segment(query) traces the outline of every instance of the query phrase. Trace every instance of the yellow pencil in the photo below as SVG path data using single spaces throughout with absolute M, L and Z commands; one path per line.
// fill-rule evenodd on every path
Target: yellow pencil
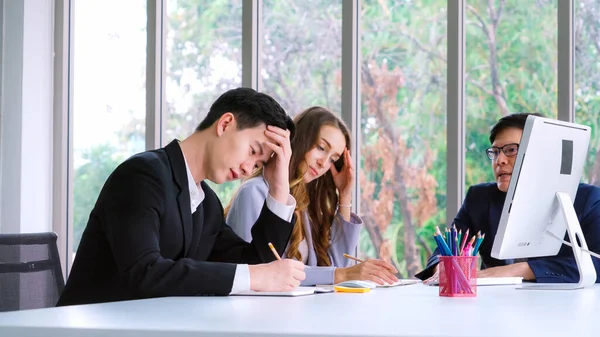
M 281 260 L 281 257 L 280 256 L 271 242 L 269 242 L 268 245 L 271 250 L 276 258 L 278 259 L 276 260 Z
M 361 263 L 362 263 L 365 261 L 355 257 L 348 254 L 344 254 L 344 257 L 358 262 Z

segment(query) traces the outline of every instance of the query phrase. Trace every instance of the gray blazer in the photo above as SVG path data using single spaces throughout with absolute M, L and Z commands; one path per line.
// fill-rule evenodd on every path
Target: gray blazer
M 305 269 L 306 278 L 300 285 L 333 284 L 334 280 L 334 272 L 336 267 L 347 267 L 352 266 L 354 262 L 344 257 L 344 253 L 352 254 L 356 252 L 362 221 L 356 214 L 352 213 L 350 222 L 344 220 L 339 213 L 335 216 L 331 229 L 331 244 L 328 253 L 332 266 L 317 266 L 317 258 L 313 243 L 308 215 L 304 212 L 302 222 L 304 226 L 308 248 L 308 258 Z M 249 242 L 252 240 L 251 229 L 257 218 L 268 194 L 268 184 L 262 177 L 255 177 L 243 183 L 233 200 L 225 222 L 243 239 Z

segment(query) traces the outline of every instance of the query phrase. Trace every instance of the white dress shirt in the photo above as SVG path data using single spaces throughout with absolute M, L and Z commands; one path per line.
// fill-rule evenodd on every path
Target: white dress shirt
M 267 207 L 276 215 L 289 222 L 292 219 L 296 205 L 295 199 L 291 195 L 288 195 L 287 205 L 281 203 L 276 200 L 269 194 L 266 200 Z M 184 159 L 187 173 L 189 192 L 190 190 L 190 201 L 191 213 L 193 214 L 205 198 L 205 194 L 200 184 L 196 184 L 184 154 Z M 230 294 L 238 293 L 251 290 L 249 268 L 247 264 L 237 264 L 236 270 L 232 287 Z

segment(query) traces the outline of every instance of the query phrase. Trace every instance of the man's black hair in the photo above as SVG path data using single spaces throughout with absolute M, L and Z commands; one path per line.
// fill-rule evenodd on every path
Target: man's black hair
M 528 116 L 532 115 L 534 116 L 545 117 L 539 113 L 514 113 L 501 118 L 491 129 L 489 139 L 492 145 L 498 134 L 505 130 L 509 128 L 517 128 L 523 130 Z
M 285 130 L 290 130 L 290 138 L 292 138 L 295 131 L 295 126 L 292 120 L 286 113 L 279 103 L 270 96 L 266 94 L 258 92 L 250 88 L 236 88 L 223 93 L 212 105 L 208 113 L 202 122 L 197 126 L 196 131 L 201 131 L 207 129 L 212 125 L 225 113 L 230 112 L 235 116 L 237 124 L 237 128 L 241 130 L 255 127 L 261 124 L 276 126 Z

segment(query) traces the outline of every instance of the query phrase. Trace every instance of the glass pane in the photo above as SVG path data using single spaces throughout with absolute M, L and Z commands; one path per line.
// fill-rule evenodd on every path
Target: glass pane
M 576 4 L 575 33 L 576 38 L 575 45 L 575 100 L 576 122 L 587 125 L 592 126 L 592 133 L 587 161 L 582 180 L 591 184 L 600 185 L 600 138 L 598 133 L 600 125 L 600 3 L 596 0 L 578 0 Z
M 242 67 L 241 63 L 242 51 L 242 0 L 169 0 L 167 5 L 168 15 L 166 89 L 167 111 L 164 118 L 166 125 L 163 137 L 164 146 L 175 138 L 182 140 L 191 134 L 205 116 L 213 102 L 225 91 L 241 86 Z M 213 184 L 207 181 L 215 191 L 223 203 L 227 204 L 239 185 L 239 182 L 232 182 L 220 185 Z
M 286 0 L 263 0 L 263 21 L 262 74 L 263 91 L 273 96 L 290 115 L 295 115 L 307 108 L 317 105 L 323 106 L 338 114 L 341 110 L 341 15 L 342 9 L 341 0 L 312 0 L 308 1 Z
M 146 0 L 84 0 L 74 2 L 74 58 L 73 65 L 73 148 L 74 152 L 73 213 L 73 251 L 77 250 L 81 236 L 101 188 L 108 176 L 116 166 L 129 156 L 144 150 L 145 90 L 146 46 Z
M 538 112 L 550 118 L 557 118 L 557 0 L 510 0 L 504 1 L 468 0 L 466 6 L 466 63 L 466 176 L 466 187 L 476 184 L 494 180 L 489 160 L 485 154 L 485 149 L 489 147 L 489 132 L 492 125 L 501 117 L 514 112 Z
M 446 53 L 447 0 L 416 1 L 376 0 L 363 0 L 362 5 L 362 65 L 361 100 L 362 104 L 361 129 L 361 167 L 359 171 L 360 187 L 360 209 L 365 228 L 361 234 L 360 249 L 362 256 L 380 257 L 395 264 L 403 277 L 411 277 L 422 269 L 434 246 L 433 233 L 436 226 L 444 222 L 446 202 Z

